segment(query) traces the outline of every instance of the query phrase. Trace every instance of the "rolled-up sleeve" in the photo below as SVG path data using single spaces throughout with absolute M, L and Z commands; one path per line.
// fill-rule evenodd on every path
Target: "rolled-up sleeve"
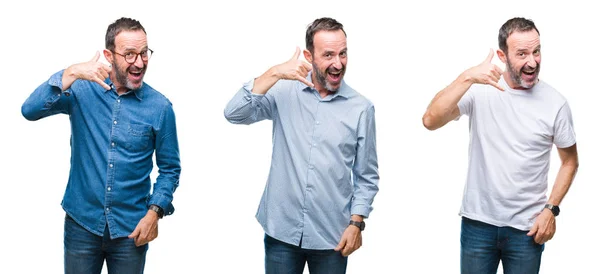
M 375 196 L 379 190 L 378 185 L 379 180 L 378 165 L 376 146 L 376 132 L 374 111 L 374 106 L 370 105 L 361 115 L 358 127 L 358 140 L 356 156 L 354 162 L 353 171 L 354 193 L 351 209 L 351 214 L 361 215 L 365 217 L 368 217 L 373 208 L 372 205 Z

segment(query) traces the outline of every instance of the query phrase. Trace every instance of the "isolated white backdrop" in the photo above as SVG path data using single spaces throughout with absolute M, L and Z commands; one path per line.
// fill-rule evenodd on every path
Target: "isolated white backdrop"
M 567 97 L 573 111 L 581 165 L 575 183 L 563 202 L 556 235 L 547 245 L 543 256 L 541 273 L 590 273 L 597 269 L 598 247 L 598 155 L 600 151 L 596 136 L 598 91 L 597 80 L 599 57 L 595 52 L 598 45 L 597 28 L 600 24 L 597 14 L 585 1 L 465 1 L 320 1 L 110 1 L 90 2 L 57 0 L 53 1 L 15 1 L 1 4 L 0 15 L 3 91 L 0 177 L 2 182 L 0 240 L 4 255 L 0 257 L 0 273 L 63 273 L 63 213 L 60 204 L 67 180 L 70 154 L 68 116 L 60 115 L 33 122 L 26 121 L 20 114 L 20 106 L 33 90 L 55 72 L 71 64 L 89 60 L 95 52 L 104 48 L 104 34 L 109 23 L 122 16 L 139 19 L 147 30 L 149 45 L 155 51 L 145 80 L 173 101 L 177 117 L 182 166 L 181 183 L 175 195 L 175 214 L 160 221 L 160 237 L 150 244 L 145 273 L 263 273 L 263 233 L 254 216 L 268 173 L 271 151 L 271 123 L 267 121 L 249 126 L 230 125 L 223 117 L 223 108 L 243 83 L 291 57 L 297 45 L 304 49 L 305 27 L 316 18 L 328 15 L 342 22 L 348 35 L 349 59 L 346 82 L 375 103 L 380 172 L 380 190 L 363 236 L 364 246 L 349 258 L 348 273 L 459 273 L 459 209 L 467 165 L 468 119 L 452 123 L 436 132 L 429 132 L 421 125 L 421 116 L 432 97 L 465 69 L 481 62 L 492 48 L 497 49 L 497 30 L 509 17 L 520 16 L 533 19 L 540 30 L 543 56 L 541 77 Z M 550 189 L 559 166 L 557 155 L 553 150 Z

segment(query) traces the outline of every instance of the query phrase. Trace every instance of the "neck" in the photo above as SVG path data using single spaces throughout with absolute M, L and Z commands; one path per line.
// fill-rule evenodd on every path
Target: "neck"
M 312 78 L 312 82 L 314 85 L 316 90 L 318 91 L 321 98 L 325 98 L 325 97 L 334 92 L 332 92 L 328 90 L 322 85 L 321 85 L 319 81 L 317 81 L 316 77 L 313 73 L 311 77 Z
M 118 95 L 122 95 L 128 92 L 130 90 L 125 86 L 120 84 L 117 80 L 115 76 L 111 75 L 109 77 L 114 86 L 116 91 Z

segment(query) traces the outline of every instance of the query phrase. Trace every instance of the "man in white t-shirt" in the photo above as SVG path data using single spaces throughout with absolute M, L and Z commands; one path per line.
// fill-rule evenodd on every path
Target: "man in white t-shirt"
M 496 273 L 500 260 L 503 264 L 504 273 L 538 273 L 545 242 L 552 238 L 556 229 L 555 218 L 559 213 L 559 205 L 567 192 L 577 171 L 578 163 L 575 135 L 570 108 L 565 98 L 547 83 L 538 79 L 541 61 L 541 51 L 539 31 L 531 20 L 520 18 L 509 19 L 500 29 L 498 57 L 506 66 L 505 72 L 491 62 L 494 55 L 493 49 L 482 63 L 463 72 L 454 81 L 435 96 L 423 117 L 423 125 L 430 130 L 436 130 L 452 120 L 457 120 L 463 115 L 469 116 L 470 132 L 469 165 L 460 214 L 462 218 L 461 233 L 461 273 Z M 548 199 L 547 192 L 550 155 L 554 143 L 562 163 Z

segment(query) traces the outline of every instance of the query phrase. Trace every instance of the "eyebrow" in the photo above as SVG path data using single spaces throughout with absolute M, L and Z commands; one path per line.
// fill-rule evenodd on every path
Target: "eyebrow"
M 134 47 L 127 47 L 122 50 L 127 51 L 135 51 L 138 49 Z M 141 52 L 147 50 L 148 50 L 148 46 L 143 47 L 140 51 Z
M 530 50 L 527 48 L 519 48 L 515 50 L 518 52 L 525 52 Z M 541 48 L 541 46 L 537 46 L 537 47 L 533 49 L 533 51 L 538 50 L 542 49 Z
M 333 50 L 325 50 L 323 54 L 334 53 L 336 52 Z M 349 51 L 347 50 L 349 49 L 345 48 L 339 51 L 340 53 L 345 52 Z

